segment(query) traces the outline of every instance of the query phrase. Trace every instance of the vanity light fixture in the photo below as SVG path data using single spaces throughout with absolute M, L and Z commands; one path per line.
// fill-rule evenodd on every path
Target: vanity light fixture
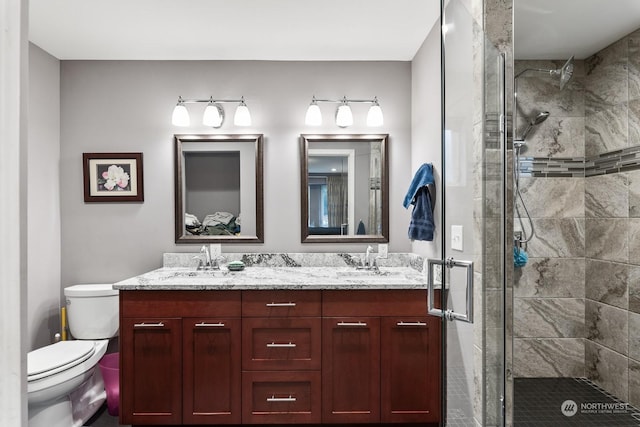
M 228 99 L 220 99 L 216 100 L 211 97 L 208 99 L 184 99 L 179 95 L 178 102 L 173 111 L 172 118 L 172 125 L 185 127 L 190 125 L 190 119 L 188 111 L 185 104 L 207 103 L 202 120 L 203 125 L 217 128 L 221 127 L 225 116 L 223 107 L 219 104 L 226 103 L 238 103 L 234 118 L 234 124 L 237 126 L 251 126 L 251 116 L 243 96 L 240 100 Z
M 344 128 L 353 125 L 353 115 L 350 107 L 345 97 L 342 101 L 336 112 L 335 122 L 337 126 Z
M 234 117 L 234 124 L 237 126 L 251 126 L 251 117 L 249 109 L 246 105 L 243 97 L 241 97 L 241 101 L 236 110 Z
M 353 114 L 349 104 L 354 103 L 367 103 L 371 104 L 369 111 L 368 110 L 366 125 L 372 127 L 378 127 L 383 126 L 384 122 L 382 110 L 379 104 L 377 97 L 373 99 L 347 99 L 346 96 L 339 100 L 318 99 L 314 95 L 307 110 L 305 118 L 305 124 L 309 126 L 320 126 L 322 123 L 322 115 L 318 103 L 330 103 L 339 104 L 335 117 L 336 125 L 340 127 L 347 127 L 353 125 Z
M 202 121 L 203 125 L 218 128 L 221 126 L 224 119 L 224 111 L 222 107 L 218 104 L 214 102 L 211 97 L 206 107 L 204 112 Z
M 320 126 L 322 123 L 322 116 L 321 111 L 314 96 L 312 99 L 312 101 L 307 110 L 305 118 L 305 123 L 310 126 Z
M 383 114 L 378 102 L 377 97 L 375 97 L 373 104 L 369 109 L 366 120 L 367 126 L 374 127 L 379 127 L 383 126 L 384 122 Z
M 190 125 L 190 118 L 187 109 L 184 105 L 183 99 L 179 96 L 178 102 L 173 111 L 172 118 L 172 123 L 177 126 L 185 127 Z

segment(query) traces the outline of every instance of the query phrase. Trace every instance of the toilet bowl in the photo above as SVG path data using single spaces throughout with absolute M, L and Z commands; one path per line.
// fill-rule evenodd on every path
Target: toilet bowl
M 99 360 L 105 355 L 110 338 L 117 335 L 118 327 L 118 291 L 112 289 L 111 285 L 76 285 L 64 289 L 71 333 L 77 340 L 58 342 L 29 352 L 27 359 L 28 376 L 27 383 L 29 427 L 78 427 L 84 424 L 103 404 L 107 400 L 103 381 L 98 365 Z

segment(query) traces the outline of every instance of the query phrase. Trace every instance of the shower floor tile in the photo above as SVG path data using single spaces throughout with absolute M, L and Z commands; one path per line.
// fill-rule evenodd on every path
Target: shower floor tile
M 515 427 L 558 427 L 563 426 L 596 427 L 640 426 L 640 411 L 609 394 L 587 379 L 579 378 L 514 378 L 514 404 L 513 423 Z M 563 407 L 567 415 L 562 412 Z

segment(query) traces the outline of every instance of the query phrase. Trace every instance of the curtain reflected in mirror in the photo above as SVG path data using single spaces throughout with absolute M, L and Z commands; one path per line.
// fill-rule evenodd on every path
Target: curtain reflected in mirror
M 301 140 L 302 184 L 302 242 L 356 242 L 360 241 L 383 242 L 388 241 L 388 217 L 386 213 L 388 192 L 388 168 L 385 162 L 387 146 L 387 135 L 302 135 Z
M 336 175 L 330 175 L 326 177 L 327 199 L 328 223 L 328 227 L 339 227 L 341 231 L 340 234 L 347 234 L 345 229 L 348 225 L 347 220 L 348 199 L 347 198 L 347 175 L 343 173 Z

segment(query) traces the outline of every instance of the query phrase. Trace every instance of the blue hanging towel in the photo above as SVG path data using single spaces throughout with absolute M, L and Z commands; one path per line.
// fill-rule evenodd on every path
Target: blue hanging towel
M 433 215 L 435 204 L 435 181 L 433 175 L 433 168 L 431 163 L 424 163 L 418 170 L 414 176 L 404 200 L 403 207 L 408 208 L 410 204 L 414 205 L 409 226 L 408 235 L 411 240 L 433 241 L 435 225 Z
M 427 187 L 421 187 L 418 191 L 415 198 L 415 204 L 413 209 L 408 232 L 408 235 L 411 240 L 415 240 L 432 241 L 434 233 L 434 224 L 432 212 L 432 207 L 429 193 Z
M 425 186 L 429 186 L 430 195 L 432 203 L 432 211 L 435 206 L 435 182 L 433 174 L 433 167 L 431 163 L 424 163 L 415 174 L 404 199 L 403 206 L 407 209 L 410 204 L 414 204 L 414 200 L 419 189 Z
M 365 226 L 362 220 L 360 220 L 357 229 L 356 234 L 359 235 L 364 235 L 366 234 L 365 230 Z

